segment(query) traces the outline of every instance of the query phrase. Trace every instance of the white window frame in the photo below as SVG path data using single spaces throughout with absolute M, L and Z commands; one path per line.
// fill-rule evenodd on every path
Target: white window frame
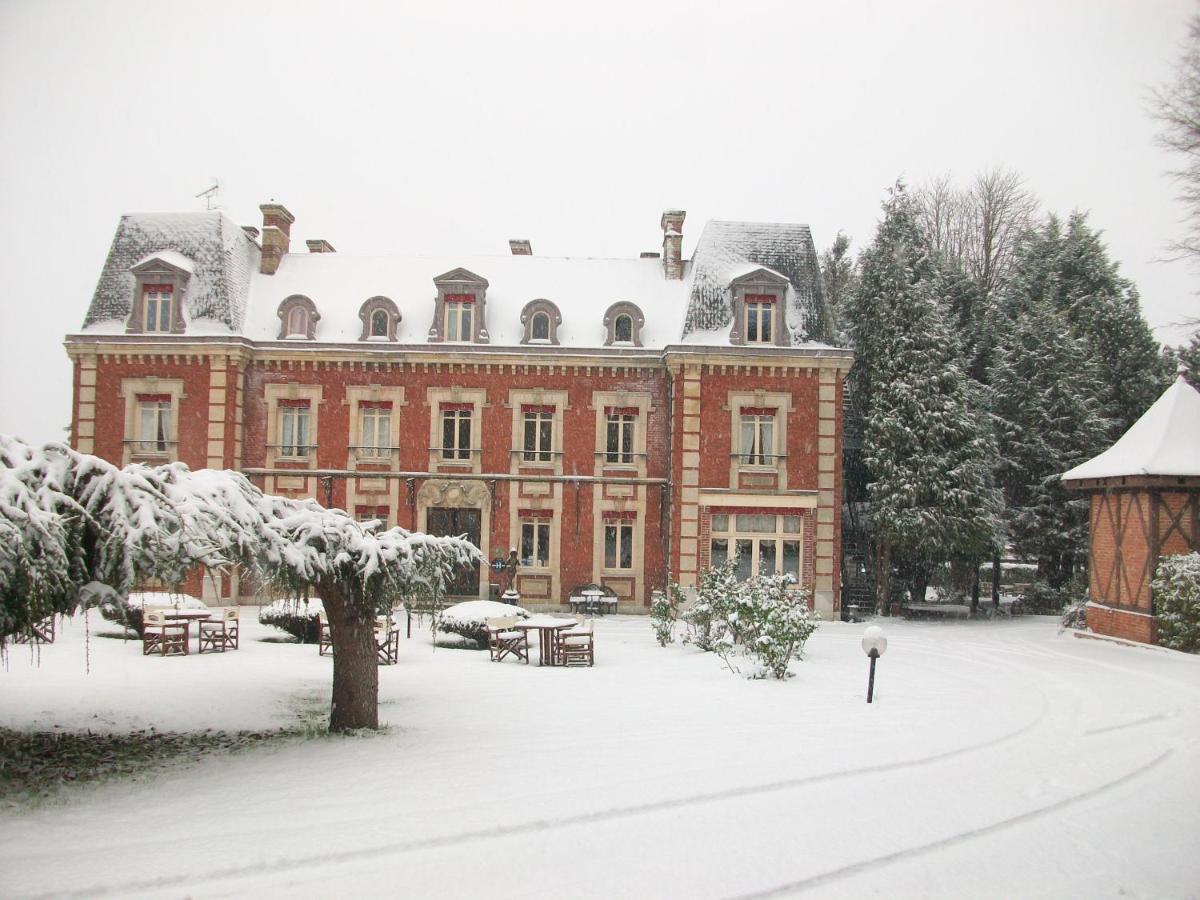
M 779 455 L 777 451 L 778 431 L 776 424 L 777 415 L 739 414 L 739 461 L 742 466 L 773 468 L 777 465 Z M 750 439 L 750 445 L 746 446 L 748 434 Z
M 633 571 L 635 563 L 635 546 L 636 522 L 625 519 L 609 518 L 604 520 L 604 567 L 606 571 Z M 612 537 L 612 555 L 609 554 L 610 542 L 610 533 Z M 623 562 L 623 557 L 627 557 L 627 562 Z
M 314 447 L 311 439 L 313 422 L 311 402 L 306 405 L 301 405 L 286 403 L 277 406 L 278 428 L 278 456 L 282 459 L 307 459 Z
M 792 587 L 798 589 L 803 585 L 805 546 L 803 517 L 792 513 L 782 514 L 769 513 L 757 514 L 727 514 L 714 511 L 710 523 L 710 535 L 709 554 L 710 565 L 716 566 L 714 547 L 717 541 L 725 541 L 727 558 L 731 558 L 739 542 L 747 542 L 751 544 L 748 578 L 760 574 L 790 574 L 785 569 L 785 543 L 793 543 L 797 545 L 795 568 L 789 572 L 796 578 Z M 762 557 L 762 545 L 766 542 L 775 543 L 775 564 L 773 573 L 761 573 Z M 775 518 L 773 530 L 746 527 L 740 520 L 759 518 L 769 516 Z M 722 519 L 725 523 L 723 528 L 720 523 Z
M 365 460 L 387 459 L 391 453 L 391 419 L 393 410 L 391 403 L 363 403 L 358 404 L 359 416 L 359 441 L 356 449 L 358 458 Z
M 446 300 L 444 304 L 444 341 L 450 343 L 472 343 L 474 339 L 474 311 L 475 303 L 461 300 Z
M 439 452 L 443 461 L 468 461 L 472 458 L 473 450 L 472 446 L 474 431 L 474 409 L 444 408 L 439 410 L 440 433 L 441 437 Z M 453 421 L 450 444 L 446 440 L 446 425 L 448 421 Z M 466 447 L 462 446 L 464 436 L 462 428 L 466 425 Z
M 605 415 L 605 439 L 604 462 L 609 465 L 631 465 L 636 462 L 639 415 L 627 413 L 612 413 Z M 612 450 L 612 438 L 616 437 L 616 449 Z
M 137 400 L 138 431 L 137 436 L 137 452 L 141 455 L 152 454 L 165 456 L 169 454 L 172 446 L 176 443 L 172 436 L 173 412 L 173 403 L 169 400 Z
M 554 564 L 553 552 L 552 519 L 547 517 L 532 518 L 528 517 L 520 517 L 521 534 L 519 548 L 520 565 L 527 569 L 550 570 Z M 533 550 L 529 556 L 524 555 L 527 545 Z M 537 561 L 542 551 L 546 558 L 541 562 Z
M 144 289 L 143 296 L 143 332 L 148 333 L 171 333 L 172 329 L 173 305 L 174 300 L 173 289 L 169 285 L 167 290 L 154 290 Z M 165 316 L 165 322 L 162 321 Z
M 746 300 L 744 304 L 745 312 L 744 332 L 746 345 L 757 344 L 771 345 L 775 344 L 774 327 L 775 309 L 776 305 L 774 301 L 756 301 Z
M 293 338 L 298 337 L 309 338 L 309 319 L 308 312 L 303 306 L 296 304 L 288 310 L 286 326 L 286 338 Z
M 531 462 L 550 463 L 554 461 L 554 449 L 555 413 L 542 410 L 522 410 L 522 442 L 521 457 L 523 462 Z

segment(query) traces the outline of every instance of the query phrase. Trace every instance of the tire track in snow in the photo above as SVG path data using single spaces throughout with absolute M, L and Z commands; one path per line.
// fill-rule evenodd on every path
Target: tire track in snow
M 469 843 L 529 835 L 567 827 L 577 827 L 719 802 L 751 797 L 841 780 L 928 766 L 993 748 L 1021 737 L 1035 729 L 1045 720 L 1048 710 L 1044 695 L 1043 706 L 1034 719 L 1009 733 L 975 744 L 948 750 L 931 756 L 859 767 L 852 769 L 781 780 L 757 785 L 743 786 L 565 816 L 536 819 L 512 825 L 500 825 L 457 833 L 389 842 L 371 847 L 259 861 L 222 869 L 219 873 L 185 874 L 111 884 L 98 884 L 82 889 L 33 895 L 37 899 L 56 897 L 92 897 L 106 894 L 158 890 L 176 886 L 208 884 L 243 877 L 347 863 L 448 847 Z
M 880 868 L 901 860 L 907 860 L 1034 820 L 1085 801 L 1122 786 L 1157 767 L 1174 753 L 1174 749 L 1167 749 L 1146 763 L 1113 780 L 1051 804 L 976 828 L 962 831 L 948 837 L 841 867 L 812 877 L 776 886 L 759 892 L 738 895 L 731 900 L 755 900 L 797 893 Z

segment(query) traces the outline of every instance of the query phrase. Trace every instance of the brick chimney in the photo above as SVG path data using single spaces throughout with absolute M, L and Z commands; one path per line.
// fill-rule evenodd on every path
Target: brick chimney
M 278 268 L 283 256 L 289 252 L 290 244 L 290 226 L 295 220 L 293 215 L 281 204 L 270 203 L 259 205 L 263 216 L 262 246 L 260 270 L 263 274 L 274 274 Z
M 335 253 L 335 249 L 331 243 L 324 239 L 310 239 L 306 241 L 307 248 L 309 253 Z
M 241 228 L 248 237 L 257 242 L 260 235 L 260 230 L 255 226 L 246 225 Z
M 515 256 L 532 255 L 531 242 L 527 239 L 510 239 L 509 243 L 511 254 Z
M 686 212 L 681 210 L 667 210 L 662 213 L 660 222 L 663 233 L 662 256 L 664 277 L 669 280 L 679 280 L 683 278 L 682 245 L 682 229 Z

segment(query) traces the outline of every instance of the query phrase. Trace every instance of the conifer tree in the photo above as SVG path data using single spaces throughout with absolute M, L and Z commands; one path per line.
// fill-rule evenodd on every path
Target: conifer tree
M 868 489 L 877 548 L 880 604 L 887 604 L 893 551 L 910 572 L 913 595 L 921 600 L 931 565 L 955 557 L 981 558 L 990 550 L 998 530 L 999 494 L 993 483 L 995 446 L 979 393 L 963 367 L 960 345 L 952 333 L 939 289 L 946 284 L 918 222 L 918 210 L 900 183 L 884 204 L 884 216 L 874 241 L 861 257 L 861 279 L 850 306 L 850 323 L 856 354 L 851 385 L 863 418 L 863 452 L 871 482 Z
M 1059 475 L 1104 449 L 1111 426 L 1102 414 L 1102 383 L 1086 340 L 1073 335 L 1065 315 L 1049 300 L 1024 299 L 1022 312 L 1005 325 L 988 378 L 999 449 L 997 480 L 1004 493 L 1006 527 L 1011 547 L 1020 556 L 1038 560 L 1038 577 L 1057 589 L 1068 581 L 1087 546 L 1087 499 L 1062 487 Z

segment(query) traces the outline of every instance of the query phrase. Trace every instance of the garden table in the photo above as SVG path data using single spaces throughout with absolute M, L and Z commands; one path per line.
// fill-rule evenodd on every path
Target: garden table
M 176 610 L 165 609 L 163 612 L 165 620 L 182 622 L 185 630 L 185 652 L 191 652 L 187 650 L 190 638 L 190 624 L 194 622 L 198 623 L 211 620 L 213 616 L 209 610 L 198 610 L 194 609 Z
M 514 627 L 522 631 L 536 630 L 539 634 L 539 645 L 540 651 L 539 666 L 555 666 L 554 655 L 554 643 L 557 632 L 575 626 L 577 622 L 573 619 L 567 619 L 545 615 L 535 615 L 518 622 Z

